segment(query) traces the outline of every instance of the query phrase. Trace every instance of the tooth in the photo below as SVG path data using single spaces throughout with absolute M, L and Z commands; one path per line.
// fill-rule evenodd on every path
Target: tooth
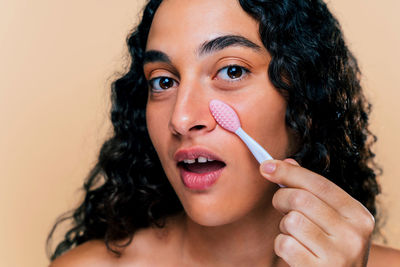
M 208 159 L 210 158 L 206 159 L 210 162 L 215 160 L 212 159 Z
M 207 158 L 203 157 L 200 157 L 197 159 L 199 163 L 203 163 L 207 162 Z
M 195 163 L 196 160 L 194 159 L 186 159 L 185 158 L 184 163 L 189 164 Z

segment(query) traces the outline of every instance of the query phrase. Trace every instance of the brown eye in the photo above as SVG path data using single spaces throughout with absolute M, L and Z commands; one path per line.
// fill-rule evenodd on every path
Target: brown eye
M 152 79 L 149 82 L 150 89 L 154 92 L 158 92 L 166 90 L 172 87 L 176 86 L 177 82 L 173 79 L 168 77 L 160 77 Z
M 232 79 L 236 79 L 241 77 L 243 72 L 242 69 L 242 68 L 235 66 L 231 66 L 229 67 L 228 67 L 227 71 L 227 75 Z
M 173 80 L 167 77 L 163 77 L 165 78 L 160 78 L 159 84 L 161 89 L 167 89 L 173 86 Z
M 220 69 L 217 75 L 217 79 L 224 80 L 230 82 L 240 81 L 241 80 L 247 76 L 249 72 L 250 71 L 245 68 L 237 65 L 230 65 Z

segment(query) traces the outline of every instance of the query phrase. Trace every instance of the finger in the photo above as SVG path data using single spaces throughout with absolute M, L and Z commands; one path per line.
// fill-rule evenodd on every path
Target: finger
M 286 214 L 292 211 L 297 211 L 305 215 L 310 220 L 317 225 L 329 236 L 334 235 L 342 227 L 343 223 L 341 219 L 342 217 L 337 211 L 311 193 L 303 189 L 289 188 L 281 188 L 274 195 L 272 201 L 273 207 L 284 214 Z
M 319 259 L 311 252 L 307 249 L 301 244 L 293 237 L 289 235 L 284 234 L 280 234 L 275 238 L 274 245 L 274 249 L 275 253 L 285 261 L 288 265 L 293 266 L 318 266 Z
M 335 209 L 343 216 L 347 218 L 354 216 L 354 212 L 365 212 L 365 207 L 353 198 L 338 186 L 324 177 L 318 174 L 299 166 L 296 166 L 287 162 L 278 160 L 270 160 L 263 162 L 260 166 L 260 171 L 263 176 L 269 180 L 275 183 L 281 184 L 288 187 L 304 189 L 309 191 Z
M 325 252 L 327 248 L 331 247 L 332 242 L 328 235 L 324 231 L 305 216 L 301 213 L 296 211 L 292 211 L 285 215 L 282 219 L 279 227 L 282 233 L 292 236 L 300 243 L 309 250 L 316 256 L 322 258 L 327 254 Z
M 295 160 L 291 158 L 287 158 L 287 159 L 282 160 L 296 166 L 300 166 L 300 164 Z

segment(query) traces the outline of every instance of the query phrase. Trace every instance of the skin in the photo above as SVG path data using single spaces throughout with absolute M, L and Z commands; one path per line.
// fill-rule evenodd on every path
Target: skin
M 270 83 L 267 74 L 270 57 L 259 39 L 257 22 L 245 13 L 235 0 L 195 0 L 191 1 L 165 0 L 157 11 L 149 35 L 146 51 L 158 51 L 166 55 L 169 60 L 150 60 L 144 66 L 144 72 L 147 80 L 151 81 L 146 113 L 149 133 L 168 178 L 184 207 L 185 212 L 168 219 L 164 229 L 149 228 L 138 231 L 130 245 L 122 251 L 122 256 L 118 258 L 107 252 L 102 241 L 90 241 L 68 252 L 55 261 L 51 266 L 249 266 L 365 266 L 368 258 L 374 219 L 367 209 L 337 186 L 321 176 L 301 167 L 293 160 L 286 158 L 293 152 L 295 141 L 285 124 L 285 100 Z M 202 147 L 212 151 L 225 162 L 226 166 L 217 182 L 205 191 L 193 191 L 183 185 L 176 163 L 172 157 L 178 149 L 192 147 Z M 269 151 L 276 160 L 265 162 L 259 165 L 239 138 L 218 126 L 207 108 L 211 99 L 220 99 L 231 105 L 239 114 L 243 129 Z M 219 37 L 229 35 L 242 36 L 260 48 L 236 45 L 200 54 L 202 44 Z M 369 266 L 378 266 L 383 262 L 400 264 L 400 252 L 372 245 Z M 233 79 L 226 74 L 228 65 L 240 66 L 248 70 Z M 276 184 L 287 186 L 279 189 Z
M 221 36 L 232 35 L 242 36 L 263 47 L 256 31 L 249 33 L 248 28 L 257 28 L 257 23 L 238 8 L 237 3 L 230 1 L 220 2 L 218 6 L 211 1 L 201 3 L 200 7 L 196 5 L 182 5 L 177 1 L 167 1 L 162 4 L 154 19 L 147 43 L 147 51 L 160 51 L 170 58 L 171 63 L 157 61 L 145 64 L 144 71 L 147 80 L 168 77 L 176 81 L 167 89 L 159 90 L 159 80 L 154 84 L 154 89 L 150 91 L 147 106 L 147 124 L 150 136 L 166 173 L 179 198 L 191 220 L 205 226 L 216 226 L 232 223 L 254 212 L 259 216 L 265 216 L 265 210 L 271 210 L 271 197 L 276 185 L 266 182 L 261 176 L 258 170 L 258 164 L 239 138 L 218 126 L 209 110 L 208 103 L 213 99 L 220 99 L 231 105 L 239 113 L 244 129 L 270 151 L 275 158 L 285 158 L 288 145 L 288 132 L 284 121 L 286 106 L 284 99 L 274 88 L 268 79 L 267 72 L 270 59 L 265 48 L 258 50 L 240 46 L 232 46 L 214 52 L 199 54 L 199 48 L 205 42 Z M 225 162 L 226 167 L 216 184 L 204 193 L 196 193 L 183 186 L 177 166 L 173 156 L 180 148 L 202 147 L 212 151 Z M 244 74 L 238 80 L 227 78 L 226 69 L 220 70 L 232 64 L 243 66 L 251 72 Z M 196 18 L 192 15 L 200 8 L 208 11 L 214 5 L 214 12 L 203 13 Z M 193 31 L 203 20 L 215 22 L 203 26 L 197 30 Z M 237 21 L 218 19 L 231 15 L 237 16 Z M 181 18 L 172 21 L 171 17 L 177 15 Z M 183 24 L 180 19 L 189 22 Z M 265 122 L 262 127 L 259 122 Z

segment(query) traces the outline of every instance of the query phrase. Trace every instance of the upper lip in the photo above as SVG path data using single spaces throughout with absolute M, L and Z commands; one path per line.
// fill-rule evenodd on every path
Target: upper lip
M 223 161 L 219 156 L 207 149 L 202 147 L 193 147 L 189 148 L 183 148 L 178 150 L 174 155 L 174 160 L 178 162 L 180 162 L 186 159 L 195 159 L 199 157 L 204 157 L 208 159 L 215 160 L 223 162 Z

